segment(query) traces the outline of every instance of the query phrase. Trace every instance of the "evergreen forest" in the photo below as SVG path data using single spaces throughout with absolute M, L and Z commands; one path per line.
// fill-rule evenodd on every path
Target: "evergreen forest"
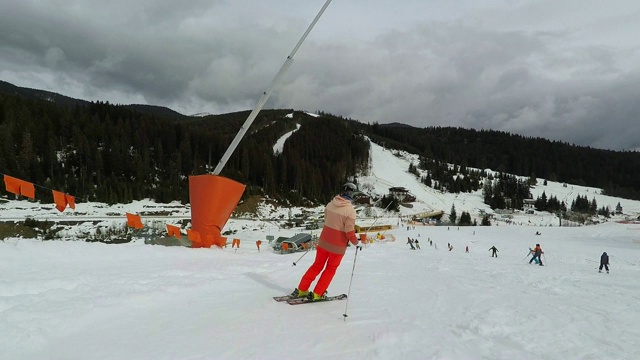
M 369 167 L 368 139 L 386 147 L 420 154 L 420 163 L 407 170 L 418 174 L 417 168 L 428 171 L 422 178 L 423 183 L 451 192 L 479 190 L 484 173 L 470 168 L 496 170 L 503 173 L 603 188 L 606 194 L 640 200 L 640 153 L 603 150 L 494 131 L 443 127 L 417 128 L 401 124 L 372 124 L 323 113 L 319 117 L 288 109 L 262 110 L 220 174 L 247 185 L 244 197 L 260 195 L 297 205 L 315 205 L 327 202 L 346 180 L 357 181 L 357 174 Z M 74 195 L 80 201 L 98 201 L 110 203 L 126 203 L 137 199 L 150 198 L 160 202 L 189 201 L 188 176 L 211 173 L 249 114 L 249 111 L 201 117 L 185 116 L 166 108 L 146 105 L 122 105 L 78 100 L 38 90 L 19 88 L 0 81 L 0 173 L 23 179 L 47 189 L 54 189 Z M 496 185 L 484 187 L 485 199 L 494 207 L 504 206 L 504 201 L 495 197 L 498 192 L 513 194 L 510 205 L 528 195 L 528 189 L 516 179 L 503 174 Z M 292 131 L 281 152 L 274 153 L 274 145 L 279 138 Z

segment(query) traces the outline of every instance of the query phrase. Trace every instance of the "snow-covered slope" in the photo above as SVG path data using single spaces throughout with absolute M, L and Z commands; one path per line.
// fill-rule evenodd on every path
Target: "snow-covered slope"
M 274 302 L 270 297 L 290 293 L 313 260 L 314 252 L 300 259 L 301 253 L 282 255 L 271 252 L 265 244 L 259 253 L 251 242 L 243 242 L 240 249 L 196 249 L 142 245 L 138 243 L 119 245 L 65 241 L 8 240 L 0 243 L 0 359 L 286 359 L 303 357 L 307 359 L 549 359 L 639 359 L 640 313 L 636 310 L 640 297 L 640 267 L 640 226 L 609 223 L 595 226 L 574 228 L 505 226 L 448 228 L 430 226 L 389 230 L 399 241 L 371 244 L 357 254 L 349 248 L 329 290 L 333 294 L 351 291 L 348 301 L 296 306 Z M 545 251 L 545 268 L 528 264 L 524 255 L 537 241 Z M 604 250 L 611 254 L 611 274 L 597 273 L 598 258 Z M 420 240 L 421 249 L 413 251 L 405 244 L 407 236 Z M 494 245 L 499 249 L 498 258 L 490 258 L 488 248 Z M 448 242 L 454 246 L 451 252 L 444 250 Z M 470 253 L 462 250 L 468 244 Z
M 454 204 L 458 215 L 463 211 L 469 212 L 475 218 L 480 218 L 480 210 L 492 214 L 490 207 L 483 202 L 482 190 L 469 193 L 452 194 L 440 192 L 421 183 L 419 178 L 408 171 L 410 164 L 418 165 L 419 159 L 417 155 L 395 150 L 386 149 L 371 142 L 371 160 L 372 164 L 370 174 L 359 178 L 360 186 L 378 195 L 385 195 L 390 187 L 404 187 L 417 197 L 417 201 L 413 204 L 413 208 L 400 208 L 400 215 L 406 216 L 426 211 L 441 210 L 448 213 Z M 624 199 L 601 195 L 601 189 L 547 181 L 547 185 L 543 185 L 545 179 L 538 179 L 538 185 L 531 188 L 531 192 L 534 199 L 545 193 L 548 199 L 553 195 L 560 201 L 565 201 L 569 207 L 578 195 L 585 196 L 590 200 L 595 199 L 599 207 L 608 206 L 613 211 L 620 202 L 626 217 L 635 219 L 640 212 L 640 201 Z M 545 212 L 532 214 L 514 213 L 513 218 L 516 223 L 542 225 L 557 225 L 559 220 L 553 215 Z

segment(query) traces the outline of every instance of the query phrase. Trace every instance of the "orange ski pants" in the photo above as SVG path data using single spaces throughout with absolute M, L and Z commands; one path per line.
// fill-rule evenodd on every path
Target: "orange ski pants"
M 309 268 L 303 276 L 298 287 L 299 290 L 306 291 L 310 288 L 311 284 L 322 271 L 322 273 L 313 291 L 315 294 L 322 295 L 327 290 L 344 255 L 340 254 L 331 253 L 320 247 L 317 247 L 316 256 L 313 264 Z

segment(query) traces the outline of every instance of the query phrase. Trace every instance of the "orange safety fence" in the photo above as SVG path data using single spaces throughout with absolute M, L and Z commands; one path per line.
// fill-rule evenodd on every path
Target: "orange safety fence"
M 13 194 L 25 196 L 32 199 L 35 199 L 35 187 L 33 183 L 16 178 L 4 174 L 4 179 L 5 185 L 7 192 L 13 193 Z
M 230 179 L 215 175 L 199 175 L 189 177 L 190 200 L 192 213 L 192 229 L 187 230 L 187 235 L 194 248 L 201 247 L 209 248 L 213 245 L 221 247 L 226 246 L 227 237 L 221 236 L 221 230 L 225 225 L 238 203 L 245 189 L 245 185 Z M 4 180 L 7 192 L 27 197 L 35 200 L 35 187 L 33 183 L 4 174 Z M 56 210 L 63 212 L 68 207 L 75 210 L 76 200 L 74 196 L 55 190 L 51 189 Z M 137 229 L 144 229 L 140 215 L 126 212 L 127 226 Z M 180 228 L 174 225 L 166 224 L 168 235 L 180 238 L 181 234 Z M 240 239 L 233 239 L 232 247 L 240 247 Z M 259 251 L 262 241 L 256 241 L 256 245 Z M 289 247 L 285 244 L 284 248 L 287 252 Z
M 61 191 L 52 190 L 54 201 L 56 205 L 56 209 L 61 212 L 63 212 L 66 208 L 68 206 L 73 209 L 75 209 L 75 197 L 65 193 L 59 192 Z
M 192 247 L 210 247 L 211 245 L 226 246 L 226 237 L 220 236 L 220 230 L 223 228 L 238 202 L 246 186 L 242 184 L 223 177 L 210 175 L 190 177 L 190 195 L 192 202 L 192 226 L 196 227 L 196 221 L 201 228 L 210 231 L 203 233 L 195 228 L 187 230 L 188 239 L 192 242 Z M 35 184 L 4 174 L 3 178 L 7 192 L 27 197 L 35 200 Z M 55 190 L 44 188 L 52 192 L 55 208 L 62 213 L 68 207 L 75 210 L 76 204 L 76 198 L 72 195 Z M 137 229 L 144 229 L 141 216 L 126 212 L 127 226 Z M 180 238 L 181 234 L 180 228 L 174 225 L 166 224 L 168 235 Z M 203 201 L 213 199 L 217 196 L 223 199 L 216 204 L 211 201 Z M 239 248 L 241 239 L 234 239 L 234 244 Z M 211 196 L 198 196 L 203 194 Z
M 179 227 L 173 225 L 167 224 L 166 223 L 167 233 L 168 231 L 168 236 L 174 236 L 177 238 L 181 238 L 181 232 Z
M 128 226 L 134 228 L 138 229 L 142 229 L 143 225 L 141 219 L 139 215 L 133 214 L 127 212 L 126 214 Z

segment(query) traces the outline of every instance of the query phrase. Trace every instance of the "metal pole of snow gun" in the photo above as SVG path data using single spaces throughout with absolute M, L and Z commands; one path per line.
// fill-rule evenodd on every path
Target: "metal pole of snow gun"
M 328 6 L 332 0 L 327 0 L 312 22 L 307 29 L 283 64 L 279 71 L 274 78 L 268 88 L 258 102 L 256 106 L 245 121 L 236 136 L 233 140 L 215 168 L 213 172 L 214 175 L 219 175 L 227 162 L 238 145 L 264 105 L 278 83 L 291 64 L 294 56 L 308 35 Z

